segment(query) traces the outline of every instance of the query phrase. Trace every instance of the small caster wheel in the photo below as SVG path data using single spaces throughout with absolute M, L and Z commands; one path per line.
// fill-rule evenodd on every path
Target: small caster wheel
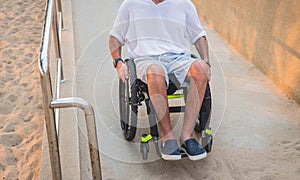
M 210 153 L 212 149 L 213 138 L 211 128 L 208 128 L 202 132 L 201 141 L 202 139 L 202 145 L 205 149 L 207 153 Z
M 140 149 L 140 153 L 141 152 L 143 156 L 143 160 L 147 160 L 148 159 L 149 145 L 148 143 L 151 139 L 152 141 L 152 137 L 149 133 L 149 135 L 145 134 L 142 134 Z
M 142 152 L 143 160 L 147 160 L 148 159 L 149 145 L 150 144 L 146 143 L 142 142 L 140 148 L 141 154 Z
M 208 138 L 208 142 L 206 146 L 204 147 L 207 153 L 210 153 L 212 151 L 212 147 L 213 139 L 212 135 L 209 135 Z

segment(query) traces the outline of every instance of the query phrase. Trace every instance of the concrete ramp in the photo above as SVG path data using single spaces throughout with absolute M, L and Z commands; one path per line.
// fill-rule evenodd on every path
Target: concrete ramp
M 64 8 L 72 11 L 72 23 L 74 39 L 74 48 L 75 56 L 73 76 L 69 79 L 71 83 L 72 95 L 82 97 L 91 103 L 95 110 L 103 179 L 255 179 L 300 179 L 300 106 L 277 89 L 266 77 L 244 58 L 235 51 L 212 30 L 204 26 L 206 30 L 210 48 L 210 56 L 212 67 L 212 77 L 211 86 L 213 99 L 212 124 L 214 135 L 213 151 L 206 159 L 195 162 L 185 159 L 175 162 L 163 161 L 156 156 L 154 147 L 151 143 L 149 159 L 143 162 L 139 147 L 139 134 L 146 132 L 148 127 L 145 113 L 140 109 L 139 129 L 134 142 L 127 142 L 124 138 L 119 124 L 118 95 L 118 79 L 108 50 L 108 32 L 112 26 L 122 0 L 98 1 L 94 0 L 86 1 L 73 0 L 70 7 L 64 4 Z M 69 165 L 65 164 L 64 170 L 66 179 L 72 179 L 79 176 L 77 171 L 80 169 L 83 174 L 82 179 L 89 179 L 88 154 L 86 154 L 87 160 L 80 166 Z M 79 148 L 87 153 L 86 147 L 85 129 L 84 124 L 79 123 Z M 178 137 L 182 123 L 182 114 L 175 114 L 171 117 L 175 133 Z M 82 112 L 75 115 L 78 120 L 82 118 Z M 125 51 L 122 57 L 126 57 Z

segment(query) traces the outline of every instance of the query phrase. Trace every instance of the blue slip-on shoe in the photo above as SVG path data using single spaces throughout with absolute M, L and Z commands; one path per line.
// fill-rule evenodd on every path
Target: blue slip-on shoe
M 189 158 L 189 159 L 194 161 L 202 159 L 206 157 L 207 155 L 207 154 L 204 148 L 194 139 L 187 139 L 181 146 L 182 148 L 185 152 Z
M 161 153 L 162 159 L 167 160 L 180 160 L 181 158 L 181 154 L 178 147 L 177 140 L 173 139 L 169 140 L 168 140 L 164 143 L 162 143 L 162 147 L 160 148 L 162 148 Z

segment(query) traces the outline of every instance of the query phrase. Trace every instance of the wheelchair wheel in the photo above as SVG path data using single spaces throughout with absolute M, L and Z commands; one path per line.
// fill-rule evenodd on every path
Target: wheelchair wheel
M 125 64 L 126 63 L 128 67 L 128 71 L 129 79 L 128 78 L 124 84 L 120 79 L 119 84 L 119 99 L 120 119 L 121 127 L 124 133 L 124 136 L 126 140 L 130 141 L 134 139 L 136 132 L 137 121 L 138 103 L 137 91 L 136 82 L 137 77 L 136 76 L 136 71 L 134 62 L 131 60 L 125 60 Z
M 194 129 L 195 131 L 200 133 L 200 132 L 208 127 L 210 122 L 211 108 L 212 104 L 211 99 L 211 93 L 209 84 L 207 84 L 206 90 L 203 101 L 196 124 Z

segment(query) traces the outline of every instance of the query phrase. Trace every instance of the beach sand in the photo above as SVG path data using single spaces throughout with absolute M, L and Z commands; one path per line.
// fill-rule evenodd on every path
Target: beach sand
M 38 58 L 41 40 L 42 29 L 45 13 L 45 7 L 46 1 L 38 0 L 18 0 L 12 1 L 0 0 L 0 70 L 0 179 L 38 179 L 39 175 L 44 117 L 42 108 L 41 93 L 38 64 Z

